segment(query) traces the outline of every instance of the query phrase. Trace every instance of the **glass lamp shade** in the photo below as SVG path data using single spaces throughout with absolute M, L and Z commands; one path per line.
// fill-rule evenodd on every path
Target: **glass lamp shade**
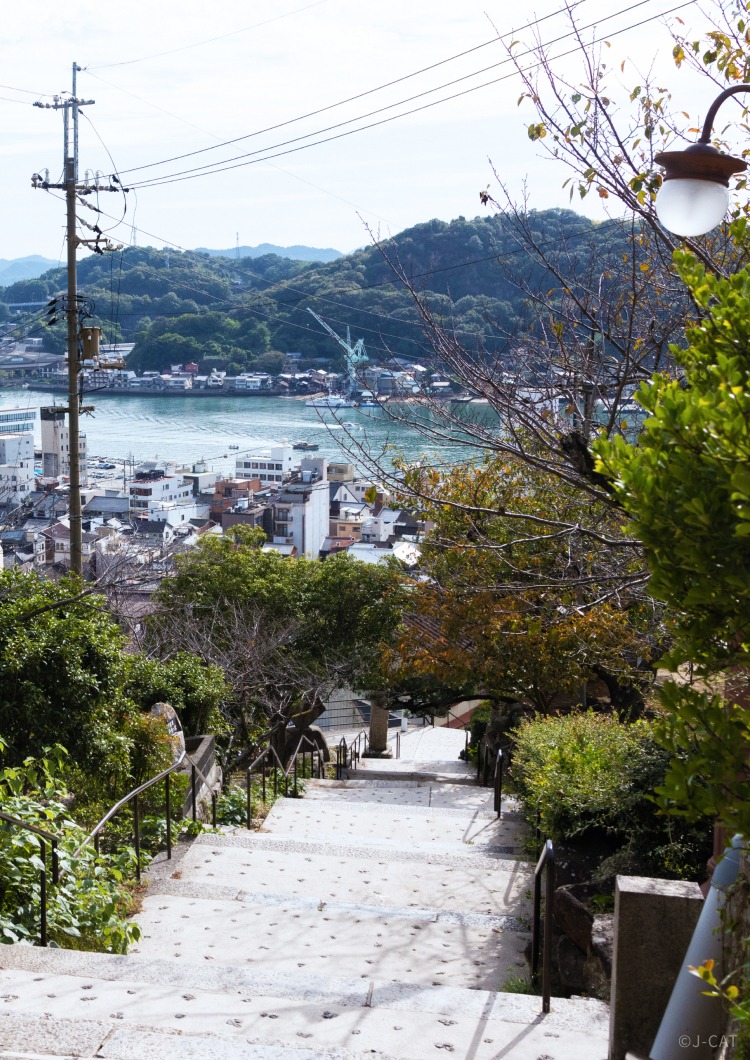
M 677 235 L 685 237 L 695 237 L 705 234 L 721 223 L 727 212 L 729 204 L 729 189 L 717 181 L 687 178 L 674 178 L 665 180 L 657 195 L 655 209 L 660 222 L 668 230 Z

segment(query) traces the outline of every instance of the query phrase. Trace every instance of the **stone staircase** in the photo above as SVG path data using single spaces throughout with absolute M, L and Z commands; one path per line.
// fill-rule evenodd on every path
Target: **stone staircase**
M 126 957 L 14 945 L 0 949 L 0 1056 L 25 1058 L 100 1057 L 109 1060 L 358 1060 L 366 1056 L 418 1060 L 448 1052 L 469 1060 L 606 1060 L 608 1007 L 595 999 L 553 999 L 551 1013 L 542 1016 L 539 997 L 502 992 L 507 976 L 525 974 L 532 866 L 520 860 L 522 822 L 508 799 L 499 822 L 491 808 L 491 793 L 472 784 L 469 769 L 454 759 L 425 758 L 464 734 L 448 732 L 447 736 L 403 738 L 401 761 L 367 761 L 349 780 L 308 782 L 304 799 L 279 799 L 259 833 L 229 828 L 178 846 L 171 862 L 160 855 L 149 874 L 149 887 L 137 918 L 144 936 Z

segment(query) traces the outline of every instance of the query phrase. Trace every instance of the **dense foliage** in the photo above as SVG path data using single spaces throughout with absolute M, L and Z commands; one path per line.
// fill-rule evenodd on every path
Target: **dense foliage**
M 662 782 L 670 763 L 670 753 L 655 740 L 652 726 L 644 721 L 628 724 L 589 711 L 562 717 L 540 719 L 522 724 L 517 734 L 512 769 L 513 780 L 531 818 L 541 797 L 542 830 L 552 839 L 576 842 L 582 838 L 607 836 L 621 846 L 599 869 L 601 877 L 619 872 L 638 875 L 694 879 L 700 874 L 711 851 L 709 829 L 705 823 L 697 827 L 659 813 L 652 797 L 653 788 Z
M 145 712 L 156 702 L 167 698 L 184 715 L 187 732 L 216 721 L 218 704 L 227 691 L 220 672 L 200 663 L 195 657 L 182 654 L 167 665 L 126 653 L 124 634 L 103 607 L 103 599 L 95 595 L 80 595 L 80 583 L 67 578 L 51 583 L 35 575 L 6 570 L 0 573 L 0 727 L 6 742 L 5 761 L 13 765 L 41 755 L 46 747 L 60 742 L 69 751 L 70 770 L 75 772 L 77 795 L 97 788 L 97 798 L 108 798 L 131 788 L 162 764 L 166 752 L 164 723 Z
M 221 537 L 206 535 L 191 552 L 178 556 L 176 576 L 164 581 L 156 597 L 168 614 L 189 610 L 196 619 L 233 607 L 261 614 L 267 624 L 280 623 L 292 628 L 291 651 L 312 664 L 330 659 L 341 661 L 349 681 L 371 684 L 378 679 L 379 648 L 400 622 L 402 597 L 397 576 L 388 569 L 358 561 L 343 552 L 323 562 L 303 558 L 291 560 L 272 550 L 262 550 L 263 532 L 237 526 Z M 152 622 L 157 631 L 162 621 L 159 615 Z
M 305 310 L 310 306 L 337 330 L 349 324 L 355 337 L 362 337 L 376 360 L 386 351 L 418 361 L 429 348 L 419 335 L 418 320 L 409 292 L 395 279 L 391 266 L 376 247 L 370 246 L 328 263 L 294 262 L 272 254 L 238 261 L 198 253 L 132 248 L 110 261 L 94 255 L 79 262 L 79 283 L 97 305 L 97 320 L 109 340 L 137 341 L 129 364 L 139 369 L 162 369 L 177 361 L 195 360 L 204 367 L 259 367 L 257 358 L 268 350 L 299 351 L 306 358 L 324 357 L 338 362 L 341 351 Z M 451 316 L 458 334 L 472 345 L 497 346 L 497 333 L 512 334 L 526 311 L 526 294 L 497 263 L 496 254 L 512 261 L 520 252 L 514 229 L 501 217 L 427 221 L 396 234 L 387 253 L 413 276 L 435 306 L 451 298 Z M 597 225 L 572 211 L 547 210 L 530 215 L 530 223 L 540 244 L 555 243 L 563 233 L 570 237 L 572 249 L 585 258 L 591 253 L 586 241 L 612 239 L 611 233 L 597 235 Z M 65 269 L 56 269 L 35 280 L 21 281 L 0 291 L 0 303 L 47 300 L 65 286 Z M 64 329 L 59 325 L 44 332 L 46 347 L 59 352 L 64 348 Z M 539 281 L 545 270 L 531 264 L 531 274 Z M 530 259 L 523 253 L 524 271 L 529 272 Z
M 636 395 L 650 414 L 636 448 L 620 440 L 597 445 L 601 469 L 613 476 L 619 501 L 633 519 L 633 533 L 642 541 L 652 575 L 651 592 L 671 605 L 676 615 L 676 642 L 670 658 L 673 668 L 690 661 L 702 677 L 720 676 L 727 667 L 746 668 L 750 659 L 750 550 L 748 544 L 750 525 L 750 273 L 745 269 L 726 279 L 709 274 L 690 254 L 676 253 L 676 266 L 705 318 L 688 332 L 689 347 L 673 351 L 684 373 L 678 380 L 658 375 Z M 730 828 L 750 835 L 750 804 L 745 762 L 750 739 L 746 675 L 740 669 L 734 681 L 735 704 L 702 690 L 666 685 L 663 698 L 670 711 L 659 729 L 665 745 L 678 756 L 660 791 L 664 807 L 691 819 L 715 815 Z
M 127 921 L 128 898 L 121 885 L 133 875 L 133 850 L 125 847 L 116 854 L 96 856 L 92 846 L 81 849 L 87 834 L 72 818 L 60 799 L 67 794 L 59 777 L 66 763 L 66 755 L 60 747 L 47 748 L 43 757 L 0 770 L 0 805 L 4 812 L 41 828 L 58 838 L 60 883 L 52 884 L 51 851 L 46 843 L 48 937 L 52 946 L 120 953 L 125 953 L 129 943 L 141 937 L 138 926 Z M 0 941 L 7 944 L 19 941 L 39 944 L 40 939 L 40 871 L 42 867 L 40 837 L 20 827 L 0 822 Z M 6 749 L 0 740 L 0 754 Z
M 426 466 L 408 472 L 406 486 L 423 493 L 427 478 L 440 500 L 424 507 L 424 514 L 434 525 L 422 546 L 421 573 L 429 576 L 412 586 L 406 618 L 392 661 L 398 675 L 429 675 L 457 686 L 470 682 L 495 704 L 522 701 L 546 714 L 561 694 L 578 698 L 581 684 L 598 676 L 608 683 L 613 704 L 626 711 L 638 699 L 637 684 L 648 679 L 648 661 L 660 637 L 659 614 L 640 601 L 627 602 L 606 591 L 611 578 L 628 572 L 633 564 L 629 549 L 609 544 L 613 517 L 604 505 L 596 506 L 548 474 L 488 454 L 485 462 L 452 467 L 450 477 Z M 570 520 L 585 507 L 591 533 L 561 534 L 553 519 L 545 526 L 544 515 L 563 506 Z M 580 591 L 571 591 L 569 580 L 573 567 L 581 583 Z

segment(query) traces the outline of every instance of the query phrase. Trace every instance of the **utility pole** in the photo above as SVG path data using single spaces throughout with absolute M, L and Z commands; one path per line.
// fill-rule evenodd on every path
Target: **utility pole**
M 77 62 L 72 63 L 72 93 L 70 106 L 64 109 L 65 143 L 64 151 L 67 225 L 67 302 L 68 393 L 69 447 L 69 477 L 70 481 L 69 506 L 71 571 L 79 577 L 82 573 L 82 520 L 80 488 L 78 379 L 79 368 L 78 345 L 77 268 L 76 195 L 78 159 L 78 103 L 76 95 L 76 76 L 78 69 Z M 70 114 L 71 110 L 73 131 L 72 154 L 70 140 Z
M 82 69 L 73 61 L 72 68 L 72 89 L 70 98 L 54 97 L 54 104 L 34 103 L 42 109 L 62 110 L 64 126 L 64 183 L 52 185 L 38 173 L 32 174 L 32 186 L 36 188 L 65 190 L 66 204 L 67 274 L 67 295 L 65 299 L 54 298 L 51 303 L 49 325 L 57 321 L 58 304 L 62 300 L 62 311 L 67 319 L 68 375 L 68 403 L 69 437 L 68 456 L 70 489 L 69 504 L 71 573 L 80 576 L 82 572 L 82 522 L 80 484 L 79 415 L 81 411 L 91 411 L 93 407 L 82 408 L 79 400 L 78 385 L 81 362 L 79 355 L 79 301 L 87 303 L 87 299 L 79 299 L 77 288 L 77 250 L 79 245 L 84 245 L 98 253 L 122 248 L 112 246 L 107 240 L 102 248 L 102 232 L 97 226 L 92 229 L 96 234 L 95 240 L 81 239 L 77 236 L 76 197 L 98 191 L 127 191 L 121 187 L 99 185 L 98 174 L 94 186 L 78 185 L 78 107 L 94 104 L 94 100 L 78 99 L 76 93 L 76 74 Z M 98 366 L 99 354 L 99 328 L 84 329 L 97 334 L 86 336 L 91 347 L 92 359 Z M 93 312 L 93 302 L 90 313 L 84 309 L 83 315 L 90 317 Z

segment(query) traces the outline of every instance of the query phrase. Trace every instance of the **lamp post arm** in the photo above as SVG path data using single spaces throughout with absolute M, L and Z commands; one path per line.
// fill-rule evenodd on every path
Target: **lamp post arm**
M 712 129 L 718 110 L 725 100 L 739 93 L 750 92 L 750 84 L 740 84 L 727 89 L 717 97 L 710 107 L 705 120 L 702 134 L 698 142 L 708 144 L 710 143 Z

